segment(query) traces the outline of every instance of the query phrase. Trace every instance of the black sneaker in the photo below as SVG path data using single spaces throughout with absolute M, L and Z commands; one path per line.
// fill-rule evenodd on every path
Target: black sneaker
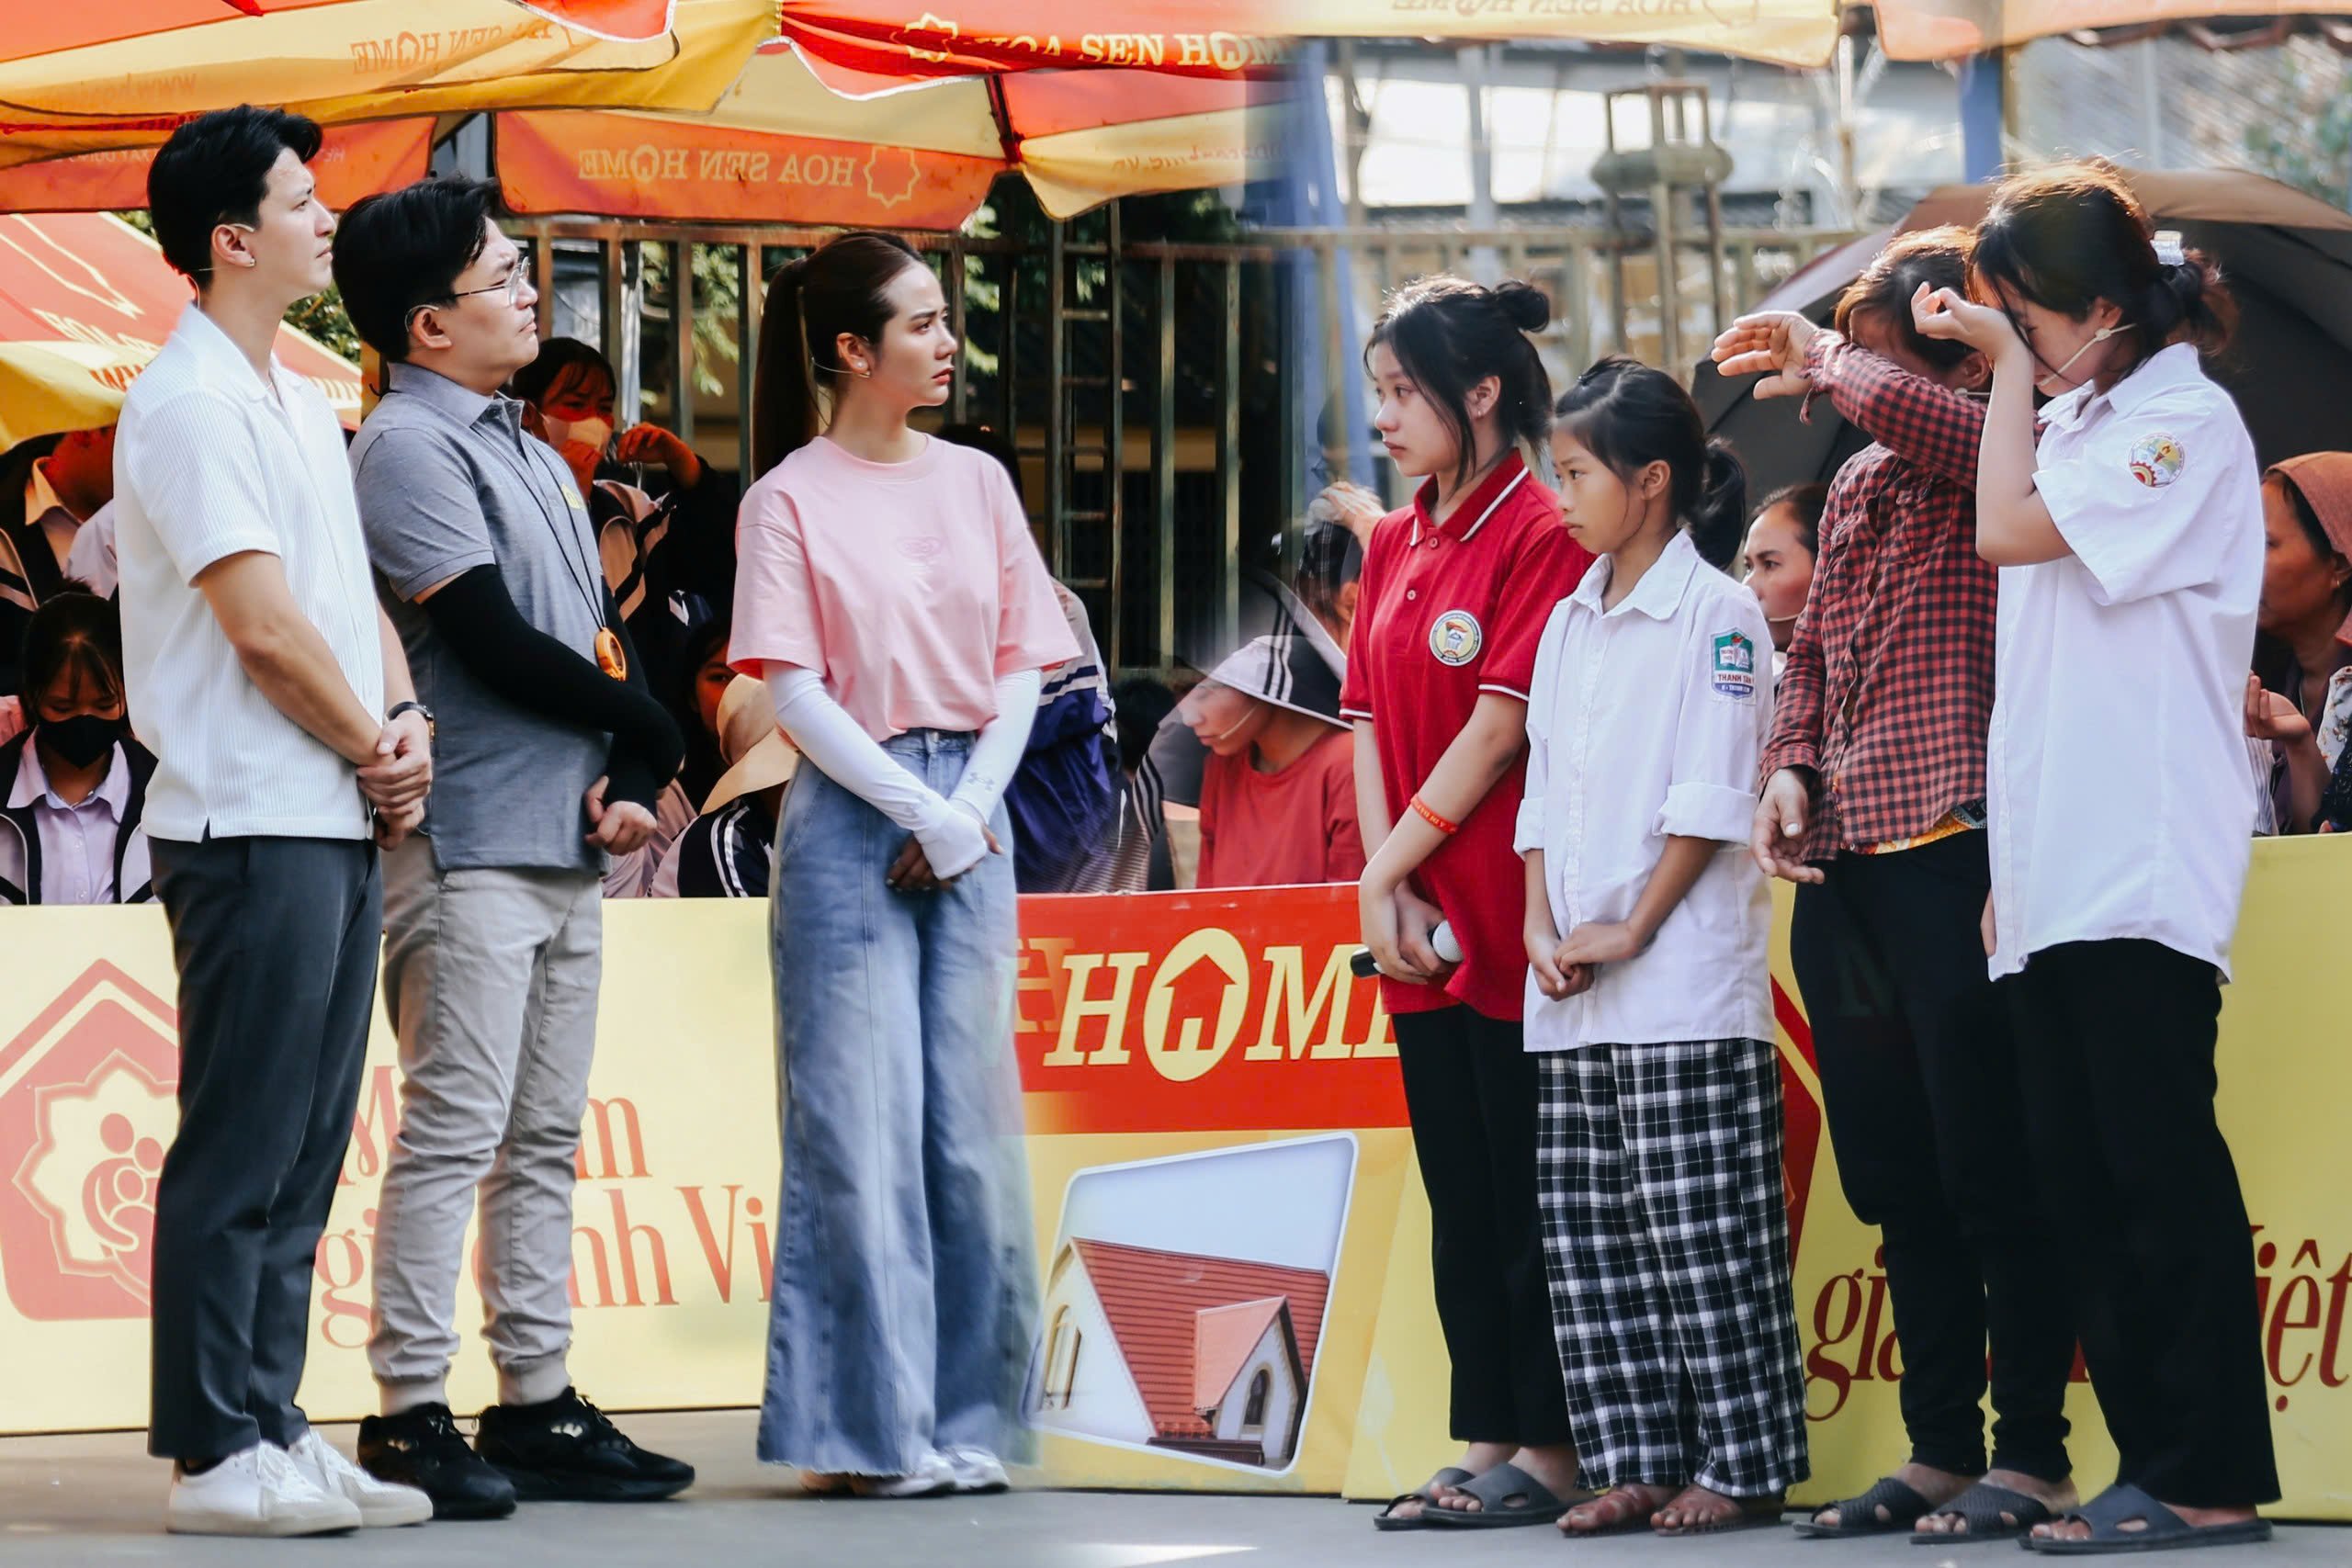
M 618 1431 L 598 1408 L 568 1387 L 560 1397 L 535 1405 L 492 1405 L 483 1411 L 477 1428 L 476 1451 L 512 1483 L 518 1496 L 525 1501 L 639 1502 L 669 1498 L 694 1483 L 695 1469 L 687 1463 L 643 1450 Z
M 518 1500 L 514 1485 L 475 1453 L 455 1423 L 447 1405 L 435 1403 L 414 1407 L 395 1416 L 366 1417 L 360 1425 L 356 1451 L 359 1465 L 379 1480 L 419 1488 L 431 1498 L 435 1519 L 495 1519 L 513 1514 Z

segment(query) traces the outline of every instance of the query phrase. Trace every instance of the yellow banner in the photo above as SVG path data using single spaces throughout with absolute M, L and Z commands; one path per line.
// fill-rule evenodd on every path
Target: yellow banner
M 1390 1495 L 1447 1461 L 1444 1355 L 1430 1300 L 1428 1218 L 1395 1081 L 1393 1038 L 1371 987 L 1350 980 L 1353 894 L 1348 889 L 1026 901 L 1018 1031 L 1044 1293 L 1027 1396 L 1047 1483 Z M 609 1408 L 739 1406 L 759 1400 L 778 1165 L 764 908 L 717 901 L 609 904 L 597 1058 L 578 1161 L 573 1265 L 578 1381 Z M 146 1418 L 147 1270 L 154 1177 L 175 1122 L 175 979 L 164 919 L 153 909 L 0 910 L 0 1432 L 138 1427 Z M 2336 1123 L 2352 1072 L 2339 1058 L 2329 927 L 2344 848 L 2312 840 L 2259 844 L 2221 1029 L 2221 1106 L 2256 1225 L 2260 1323 L 2288 1517 L 2352 1519 L 2352 1359 L 2342 1343 L 2352 1247 L 2342 1203 L 2352 1165 Z M 1784 1008 L 1797 1281 L 1815 1476 L 1800 1501 L 1857 1492 L 1901 1457 L 1900 1355 L 1873 1236 L 1843 1204 L 1799 1015 Z M 317 1419 L 350 1418 L 375 1408 L 366 1360 L 375 1194 L 398 1118 L 398 1077 L 379 1015 L 341 1189 L 318 1258 L 305 1405 Z M 494 1398 L 468 1270 L 453 1398 L 461 1412 Z M 2077 1469 L 2090 1491 L 2114 1462 L 2086 1384 L 2072 1398 Z M 1784 944 L 1773 966 L 1789 995 Z

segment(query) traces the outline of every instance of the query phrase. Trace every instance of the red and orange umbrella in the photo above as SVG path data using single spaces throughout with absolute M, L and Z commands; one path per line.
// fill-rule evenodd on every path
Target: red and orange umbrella
M 187 117 L 244 101 L 297 108 L 325 124 L 546 105 L 705 109 L 720 96 L 759 42 L 775 36 L 775 0 L 96 0 L 78 5 L 16 6 L 0 49 L 0 167 L 88 152 L 155 145 Z
M 1261 25 L 1279 17 L 1282 0 L 937 0 L 919 7 L 898 0 L 782 0 L 782 36 L 800 47 L 822 78 L 843 91 L 862 91 L 861 77 L 946 76 L 1037 70 L 1124 68 L 1211 78 L 1264 76 L 1278 73 L 1284 51 L 1281 38 Z
M 0 450 L 36 435 L 114 423 L 125 390 L 166 339 L 191 297 L 189 287 L 143 235 L 107 214 L 80 213 L 0 217 Z M 318 383 L 346 426 L 356 426 L 361 411 L 358 369 L 292 328 L 280 328 L 276 352 L 288 367 Z

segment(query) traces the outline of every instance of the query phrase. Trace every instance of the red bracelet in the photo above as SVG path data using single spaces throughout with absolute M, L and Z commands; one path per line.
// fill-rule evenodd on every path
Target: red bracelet
M 1413 810 L 1422 818 L 1444 836 L 1451 837 L 1458 833 L 1458 825 L 1437 814 L 1416 795 L 1409 803 Z

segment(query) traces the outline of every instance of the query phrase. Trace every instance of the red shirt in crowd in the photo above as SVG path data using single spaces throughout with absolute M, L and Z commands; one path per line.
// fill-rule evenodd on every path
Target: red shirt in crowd
M 1491 691 L 1525 702 L 1540 637 L 1555 604 L 1573 591 L 1593 558 L 1561 526 L 1557 499 L 1513 453 L 1476 486 L 1442 525 L 1431 519 L 1435 483 L 1425 483 L 1412 503 L 1379 523 L 1367 550 L 1341 704 L 1342 716 L 1372 721 L 1389 816 L 1396 819 L 1469 720 L 1480 694 Z M 1441 987 L 1383 980 L 1384 1000 L 1391 1014 L 1427 1011 L 1462 1001 L 1490 1019 L 1521 1019 L 1527 964 L 1523 950 L 1524 869 L 1511 844 L 1525 778 L 1523 755 L 1411 878 L 1416 890 L 1444 911 L 1464 956 Z
M 1997 571 L 1975 551 L 1974 489 L 1984 405 L 1911 373 L 1831 333 L 1819 333 L 1806 351 L 1814 385 L 1849 420 L 1878 442 L 1839 469 L 1825 506 L 1815 578 L 1777 687 L 1774 721 L 1760 763 L 1765 779 L 1780 768 L 1812 768 L 1819 777 L 1802 858 L 1814 860 L 1924 836 L 1956 808 L 1984 799 L 1987 738 L 1993 704 Z
M 1200 796 L 1200 846 L 1196 886 L 1202 888 L 1272 886 L 1357 881 L 1365 864 L 1353 788 L 1351 734 L 1334 728 L 1282 771 L 1265 773 L 1253 766 L 1248 755 L 1211 756 L 1204 766 Z

